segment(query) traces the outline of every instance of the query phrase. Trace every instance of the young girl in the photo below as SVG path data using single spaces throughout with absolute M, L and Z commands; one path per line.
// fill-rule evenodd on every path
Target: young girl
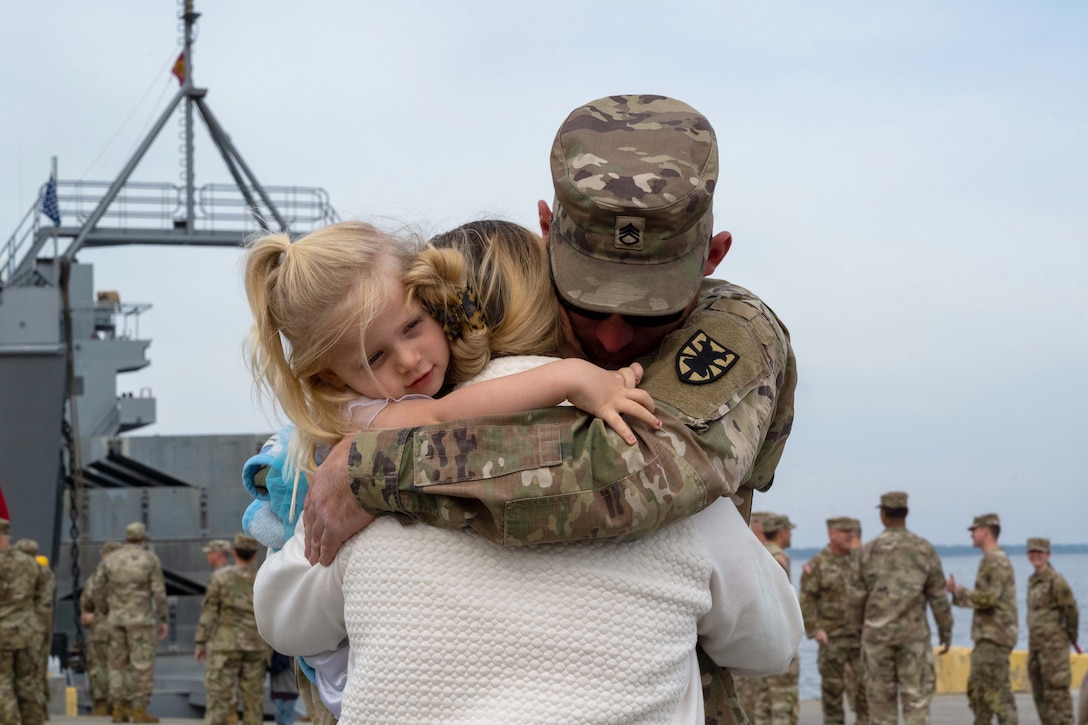
M 640 367 L 610 372 L 580 359 L 557 360 L 531 371 L 490 382 L 472 389 L 443 394 L 484 368 L 491 356 L 531 351 L 555 355 L 559 345 L 558 313 L 552 314 L 542 299 L 554 299 L 549 293 L 511 278 L 503 288 L 478 291 L 467 285 L 467 270 L 450 266 L 457 254 L 431 249 L 413 263 L 412 284 L 427 291 L 423 301 L 431 315 L 405 292 L 405 276 L 412 249 L 364 222 L 344 222 L 317 230 L 292 243 L 283 233 L 257 239 L 248 252 L 245 275 L 246 294 L 254 317 L 248 343 L 252 371 L 259 387 L 271 394 L 298 431 L 292 442 L 299 472 L 311 471 L 317 446 L 338 442 L 346 433 L 368 426 L 394 428 L 554 406 L 565 400 L 600 418 L 630 443 L 636 441 L 622 414 L 656 426 L 652 398 L 635 387 Z M 512 309 L 536 308 L 530 325 L 517 319 L 488 320 L 507 300 L 496 299 L 506 295 Z M 522 252 L 543 258 L 542 243 L 519 240 Z M 492 347 L 492 326 L 502 332 Z
M 769 672 L 785 666 L 801 635 L 796 598 L 781 571 L 744 524 L 731 501 L 724 498 L 700 514 L 634 543 L 593 542 L 505 550 L 465 531 L 402 525 L 391 517 L 381 517 L 344 546 L 331 567 L 311 567 L 303 554 L 304 536 L 293 536 L 282 551 L 269 556 L 258 577 L 255 608 L 262 635 L 281 651 L 307 657 L 329 651 L 349 640 L 342 714 L 343 722 L 528 722 L 617 721 L 702 722 L 702 700 L 695 646 L 698 640 L 713 658 L 744 673 Z M 441 321 L 451 341 L 451 380 L 482 369 L 482 378 L 541 363 L 524 353 L 553 352 L 558 346 L 557 316 L 541 239 L 514 225 L 474 222 L 434 241 L 450 248 L 424 250 L 405 275 L 409 307 L 416 301 Z M 374 423 L 384 425 L 415 403 L 470 399 L 489 386 L 540 373 L 561 362 L 460 389 L 436 401 L 377 402 Z M 396 345 L 381 348 L 384 362 L 369 345 L 359 359 L 375 368 L 399 358 Z M 628 392 L 638 369 L 598 382 Z M 367 381 L 345 365 L 331 380 L 362 386 Z M 540 391 L 511 391 L 517 395 L 540 395 Z M 609 399 L 630 402 L 629 392 Z M 366 400 L 352 411 L 370 410 Z M 514 353 L 491 360 L 491 353 Z

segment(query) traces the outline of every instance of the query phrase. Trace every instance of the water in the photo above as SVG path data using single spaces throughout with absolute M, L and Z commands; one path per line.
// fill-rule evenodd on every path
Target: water
M 1088 553 L 1054 553 L 1051 557 L 1050 564 L 1065 577 L 1073 591 L 1081 611 L 1082 623 L 1086 617 L 1085 608 L 1088 604 Z M 799 647 L 800 665 L 799 695 L 803 699 L 818 699 L 820 695 L 820 680 L 817 668 L 817 643 L 806 638 Z M 1027 650 L 1026 595 L 1028 578 L 1034 571 L 1024 553 L 1009 554 L 1016 576 L 1018 611 L 1020 622 L 1018 643 L 1016 649 Z M 945 576 L 954 575 L 958 582 L 972 588 L 981 556 L 981 551 L 971 555 L 941 557 Z M 971 648 L 972 643 L 970 636 L 971 610 L 953 606 L 954 621 L 952 639 L 953 646 Z M 799 587 L 800 576 L 805 559 L 794 558 L 792 566 L 795 587 Z M 936 629 L 930 613 L 929 619 L 934 645 L 938 644 L 936 637 Z M 1087 638 L 1082 634 L 1080 643 L 1083 649 Z

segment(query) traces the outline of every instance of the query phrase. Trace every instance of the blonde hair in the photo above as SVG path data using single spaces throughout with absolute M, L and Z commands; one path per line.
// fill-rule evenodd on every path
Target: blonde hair
M 245 344 L 250 367 L 258 389 L 273 399 L 299 431 L 292 444 L 297 470 L 312 471 L 314 450 L 318 444 L 334 444 L 350 431 L 342 407 L 358 394 L 331 384 L 325 379 L 333 348 L 350 333 L 357 333 L 362 341 L 371 322 L 380 314 L 392 286 L 402 285 L 402 276 L 412 251 L 410 246 L 364 222 L 337 223 L 311 232 L 292 243 L 286 234 L 273 234 L 254 240 L 249 246 L 245 267 L 245 290 L 254 321 Z
M 483 320 L 483 329 L 464 329 L 451 339 L 451 363 L 445 384 L 453 386 L 480 373 L 492 358 L 513 355 L 558 355 L 562 334 L 558 304 L 551 287 L 546 249 L 540 237 L 519 224 L 498 220 L 481 220 L 468 223 L 433 238 L 409 266 L 404 281 L 410 299 L 429 309 L 443 310 L 460 300 L 458 290 L 466 287 L 475 294 Z

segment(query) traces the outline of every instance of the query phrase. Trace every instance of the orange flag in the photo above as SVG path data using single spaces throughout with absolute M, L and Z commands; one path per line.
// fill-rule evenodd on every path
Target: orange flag
M 172 74 L 178 79 L 179 85 L 184 85 L 186 73 L 185 58 L 184 50 L 179 55 L 172 69 Z

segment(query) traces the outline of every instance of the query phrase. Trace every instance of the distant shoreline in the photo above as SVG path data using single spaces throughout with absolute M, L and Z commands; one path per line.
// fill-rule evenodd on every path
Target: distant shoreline
M 938 555 L 944 557 L 979 555 L 979 550 L 970 545 L 935 545 Z M 1051 544 L 1051 554 L 1088 554 L 1088 544 Z M 789 551 L 791 558 L 808 560 L 825 547 L 792 547 Z M 1010 555 L 1026 555 L 1026 544 L 1017 544 L 1003 545 L 1003 549 Z

